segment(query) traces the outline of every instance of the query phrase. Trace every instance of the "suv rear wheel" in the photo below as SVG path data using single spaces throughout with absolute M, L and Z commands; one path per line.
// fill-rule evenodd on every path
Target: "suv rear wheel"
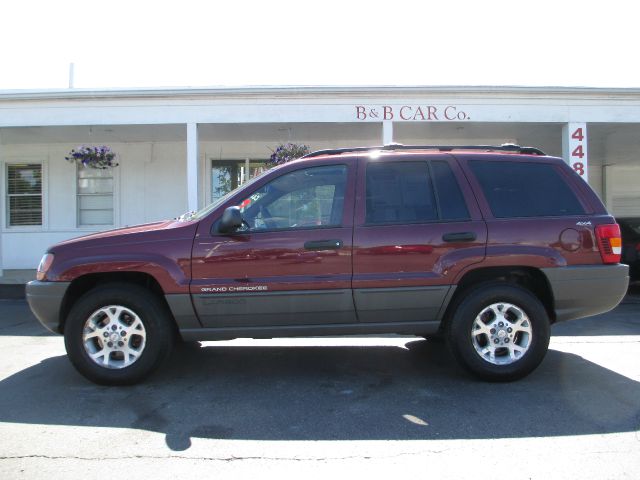
M 541 362 L 547 352 L 550 335 L 550 323 L 546 310 L 539 300 L 529 291 L 517 285 L 500 283 L 493 283 L 480 286 L 464 295 L 455 306 L 448 327 L 448 341 L 454 355 L 461 365 L 472 373 L 486 380 L 497 381 L 510 381 L 524 377 L 536 368 Z
M 137 383 L 157 368 L 170 353 L 174 338 L 171 319 L 166 309 L 156 296 L 142 287 L 135 285 L 109 284 L 90 291 L 78 300 L 68 315 L 64 331 L 66 349 L 71 362 L 82 375 L 94 382 L 107 385 L 124 385 Z

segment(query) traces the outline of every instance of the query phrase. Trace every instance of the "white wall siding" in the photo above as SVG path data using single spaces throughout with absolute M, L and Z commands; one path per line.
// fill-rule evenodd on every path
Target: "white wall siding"
M 77 228 L 76 166 L 63 159 L 76 144 L 15 144 L 3 146 L 2 171 L 1 176 L 4 187 L 6 180 L 6 162 L 43 162 L 43 225 L 39 227 L 6 227 L 6 198 L 2 198 L 2 230 L 1 241 L 3 269 L 28 269 L 35 268 L 45 250 L 54 243 L 96 231 L 149 222 L 175 217 L 186 211 L 186 148 L 184 142 L 156 143 L 139 142 L 135 143 L 113 143 L 109 146 L 119 154 L 120 166 L 114 168 L 114 225 L 94 228 Z
M 175 217 L 187 211 L 187 181 L 186 158 L 186 145 L 180 141 L 170 143 L 154 143 L 152 161 L 144 164 L 144 177 L 143 186 L 145 198 L 144 200 L 145 210 L 141 221 L 148 222 Z M 133 177 L 131 185 L 124 189 L 126 191 L 140 187 Z M 125 212 L 126 206 L 121 204 L 121 210 Z

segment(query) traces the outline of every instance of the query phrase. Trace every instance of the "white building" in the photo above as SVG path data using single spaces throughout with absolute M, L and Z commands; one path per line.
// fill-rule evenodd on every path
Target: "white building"
M 501 144 L 506 142 L 538 147 L 550 155 L 562 156 L 587 180 L 616 216 L 640 215 L 640 89 L 544 88 L 499 87 L 279 87 L 272 88 L 16 91 L 0 92 L 0 188 L 1 216 L 0 269 L 33 269 L 48 246 L 67 238 L 101 230 L 170 218 L 200 207 L 257 172 L 279 142 L 305 143 L 313 149 L 377 145 L 395 142 L 407 144 Z M 105 170 L 85 170 L 65 160 L 72 148 L 82 145 L 107 145 L 118 154 L 120 166 Z

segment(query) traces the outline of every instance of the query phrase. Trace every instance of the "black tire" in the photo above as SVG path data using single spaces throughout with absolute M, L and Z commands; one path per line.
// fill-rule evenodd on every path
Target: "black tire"
M 447 338 L 451 351 L 461 366 L 476 376 L 489 381 L 513 381 L 524 377 L 533 371 L 542 361 L 547 351 L 550 337 L 550 324 L 547 312 L 542 304 L 529 290 L 514 284 L 493 282 L 481 285 L 463 294 L 452 307 L 452 312 L 447 324 Z M 476 319 L 483 312 L 483 316 L 478 320 L 489 327 L 480 329 Z M 522 348 L 526 342 L 526 349 L 523 354 L 515 348 Z M 528 319 L 530 333 L 519 329 L 526 328 Z M 504 321 L 504 327 L 498 325 L 500 320 L 510 320 L 514 322 Z M 489 351 L 493 351 L 495 356 L 491 357 Z M 516 323 L 525 327 L 515 327 Z
M 131 385 L 139 382 L 156 369 L 170 354 L 175 338 L 175 328 L 170 313 L 158 297 L 148 290 L 133 284 L 112 283 L 94 288 L 81 297 L 73 306 L 66 320 L 64 328 L 65 347 L 70 360 L 78 372 L 93 382 L 104 385 Z M 128 343 L 123 342 L 128 350 L 130 342 L 137 342 L 140 353 L 136 356 L 126 354 L 131 364 L 125 365 L 123 353 L 116 352 L 107 354 L 108 361 L 103 354 L 101 362 L 105 363 L 113 359 L 112 363 L 117 365 L 120 360 L 122 366 L 108 367 L 91 358 L 87 348 L 105 349 L 107 344 L 102 342 L 102 335 L 87 342 L 88 348 L 83 340 L 85 325 L 89 320 L 99 318 L 95 313 L 108 306 L 119 306 L 124 307 L 121 317 L 126 330 L 126 322 L 133 322 L 131 313 L 136 314 L 142 325 L 142 329 L 131 331 L 125 331 L 123 341 L 130 332 Z M 105 322 L 109 321 L 108 317 L 101 315 Z M 112 308 L 111 312 L 118 311 Z

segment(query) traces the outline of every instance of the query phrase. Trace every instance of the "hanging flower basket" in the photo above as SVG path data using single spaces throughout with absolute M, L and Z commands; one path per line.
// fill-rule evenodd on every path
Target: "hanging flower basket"
M 120 165 L 116 161 L 116 154 L 107 146 L 88 146 L 84 145 L 71 150 L 68 157 L 64 157 L 67 161 L 81 165 L 88 168 L 105 169 Z
M 307 145 L 290 143 L 285 144 L 281 144 L 277 146 L 276 150 L 272 151 L 272 154 L 266 162 L 267 166 L 271 167 L 285 163 L 299 158 L 311 152 Z

